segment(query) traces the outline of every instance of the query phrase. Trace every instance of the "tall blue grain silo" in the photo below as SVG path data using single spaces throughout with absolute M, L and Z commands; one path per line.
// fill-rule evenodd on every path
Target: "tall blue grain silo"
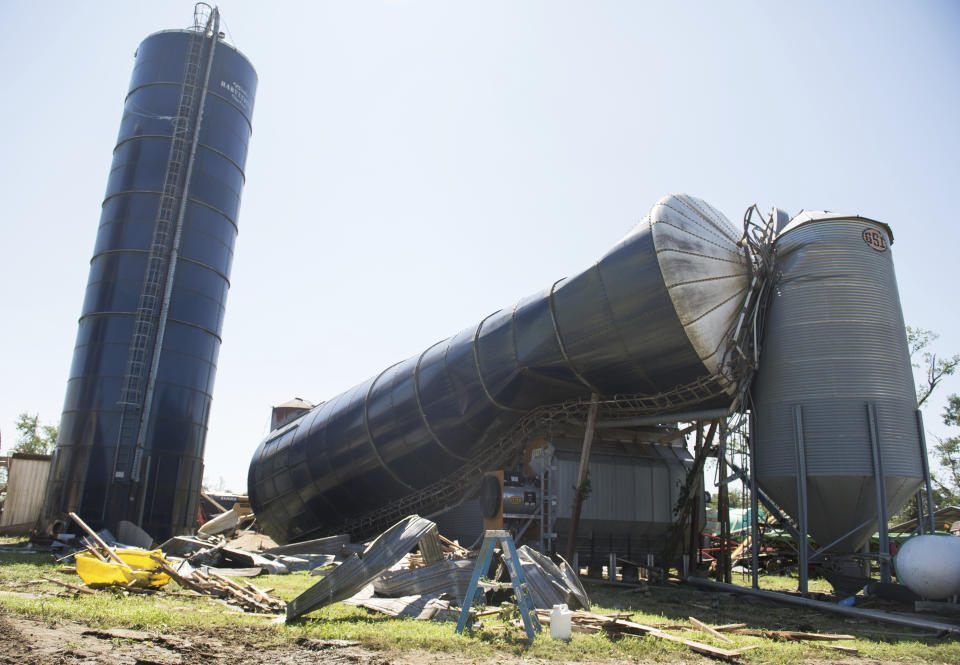
M 85 294 L 48 492 L 47 519 L 53 521 L 74 510 L 93 526 L 113 528 L 123 519 L 138 524 L 159 540 L 188 529 L 194 524 L 203 471 L 203 455 L 234 247 L 257 76 L 251 64 L 239 51 L 222 40 L 219 12 L 201 3 L 196 6 L 193 28 L 161 31 L 146 38 L 138 48 L 109 176 Z

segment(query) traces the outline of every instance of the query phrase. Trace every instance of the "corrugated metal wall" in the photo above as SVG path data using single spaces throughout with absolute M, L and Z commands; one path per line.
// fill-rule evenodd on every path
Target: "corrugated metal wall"
M 7 490 L 0 523 L 0 531 L 10 534 L 28 533 L 36 524 L 43 508 L 46 487 L 50 466 L 50 456 L 14 454 L 10 461 Z

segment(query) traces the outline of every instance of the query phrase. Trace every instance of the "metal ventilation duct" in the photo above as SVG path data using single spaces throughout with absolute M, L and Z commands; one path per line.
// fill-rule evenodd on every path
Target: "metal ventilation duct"
M 701 200 L 686 196 L 668 196 L 657 203 L 645 219 L 593 267 L 498 312 L 317 407 L 294 422 L 271 433 L 258 447 L 251 464 L 248 481 L 251 504 L 263 529 L 279 542 L 301 539 L 347 524 L 355 517 L 417 491 L 465 464 L 482 445 L 506 433 L 523 415 L 540 406 L 601 394 L 657 394 L 700 380 L 714 386 L 704 406 L 727 406 L 734 386 L 722 371 L 728 333 L 739 315 L 749 286 L 747 262 L 737 244 L 740 236 L 720 213 Z
M 786 511 L 800 519 L 805 491 L 808 530 L 822 548 L 834 543 L 837 551 L 853 552 L 877 529 L 878 497 L 885 492 L 888 515 L 900 508 L 920 487 L 923 475 L 914 383 L 891 254 L 892 233 L 886 225 L 866 218 L 825 213 L 803 213 L 783 229 L 775 242 L 777 280 L 773 285 L 763 339 L 760 368 L 754 385 L 756 461 L 759 485 Z
M 47 502 L 49 519 L 73 509 L 94 525 L 114 527 L 123 518 L 139 524 L 159 540 L 193 527 L 202 476 L 202 459 L 232 261 L 257 76 L 247 58 L 219 39 L 215 12 L 195 30 L 169 30 L 150 35 L 139 46 L 110 171 L 69 378 Z

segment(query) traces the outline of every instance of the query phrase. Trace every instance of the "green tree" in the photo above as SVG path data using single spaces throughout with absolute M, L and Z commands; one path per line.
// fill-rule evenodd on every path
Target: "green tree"
M 17 442 L 11 451 L 15 453 L 42 454 L 50 454 L 55 447 L 59 429 L 57 425 L 44 425 L 39 422 L 39 414 L 31 415 L 25 412 L 19 415 L 15 426 L 19 433 Z
M 906 326 L 908 344 L 913 367 L 922 371 L 923 381 L 918 382 L 917 393 L 917 400 L 918 406 L 922 406 L 929 398 L 943 379 L 948 376 L 953 375 L 960 366 L 960 353 L 946 359 L 940 358 L 927 348 L 940 336 L 929 330 Z
M 960 437 L 956 435 L 945 439 L 938 437 L 938 442 L 934 447 L 934 452 L 940 465 L 944 471 L 944 479 L 934 478 L 940 499 L 939 505 L 956 504 L 960 503 Z M 956 427 L 960 426 L 960 395 L 955 394 L 948 396 L 948 403 L 942 415 L 944 424 L 949 426 Z
M 940 357 L 929 348 L 938 339 L 939 335 L 929 330 L 907 326 L 906 331 L 912 365 L 916 371 L 917 399 L 918 407 L 922 407 L 928 401 L 944 379 L 954 374 L 960 366 L 960 355 L 944 358 Z M 945 440 L 937 437 L 937 441 L 928 451 L 931 464 L 931 480 L 935 505 L 941 507 L 960 502 L 960 488 L 957 465 L 959 455 L 957 437 Z M 892 520 L 896 523 L 916 518 L 916 504 L 910 500 Z M 949 420 L 946 411 L 943 415 L 945 424 L 960 424 Z M 960 403 L 954 407 L 956 416 L 960 416 Z M 935 462 L 939 462 L 941 467 L 938 471 Z M 958 399 L 954 394 L 949 400 Z

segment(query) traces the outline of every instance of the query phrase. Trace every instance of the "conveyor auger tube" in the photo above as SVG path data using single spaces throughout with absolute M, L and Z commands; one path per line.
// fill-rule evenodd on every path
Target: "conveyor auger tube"
M 755 299 L 751 291 L 756 259 L 725 217 L 703 201 L 684 195 L 663 197 L 629 234 L 593 266 L 490 316 L 317 407 L 263 440 L 251 463 L 248 482 L 251 502 L 262 527 L 280 543 L 346 529 L 356 536 L 372 532 L 413 511 L 425 515 L 457 504 L 470 492 L 482 471 L 506 462 L 529 440 L 557 418 L 579 418 L 593 391 L 601 395 L 601 419 L 731 407 L 740 393 L 745 372 L 733 331 Z

